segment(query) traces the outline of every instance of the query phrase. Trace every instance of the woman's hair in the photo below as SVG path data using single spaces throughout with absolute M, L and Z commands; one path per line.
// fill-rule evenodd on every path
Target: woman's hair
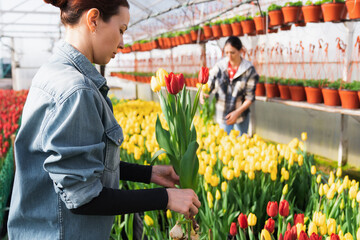
M 120 6 L 129 8 L 129 3 L 125 0 L 44 0 L 45 3 L 49 3 L 55 6 L 60 8 L 61 12 L 61 22 L 65 25 L 75 25 L 79 20 L 83 12 L 92 8 L 95 8 L 99 10 L 102 20 L 106 22 L 114 15 L 116 15 Z
M 241 40 L 237 37 L 233 36 L 231 36 L 226 40 L 225 45 L 230 44 L 230 45 L 238 50 L 241 50 L 242 48 L 242 44 Z

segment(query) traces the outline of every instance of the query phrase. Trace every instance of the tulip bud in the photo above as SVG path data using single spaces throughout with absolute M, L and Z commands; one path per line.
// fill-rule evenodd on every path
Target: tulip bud
M 320 173 L 317 177 L 316 181 L 319 185 L 321 181 L 321 177 L 322 177 Z
M 343 199 L 341 199 L 341 201 L 340 206 L 339 206 L 342 211 L 345 207 L 345 203 Z
M 353 187 L 350 187 L 349 194 L 349 198 L 351 199 L 355 199 L 357 194 L 357 188 L 356 190 L 355 186 L 351 186 Z
M 208 82 L 209 74 L 209 69 L 205 67 L 201 67 L 201 68 L 198 75 L 198 79 L 199 83 L 204 84 L 206 84 Z
M 232 222 L 230 228 L 230 235 L 235 236 L 236 236 L 237 232 L 237 226 L 235 222 Z
M 339 167 L 336 172 L 336 175 L 338 178 L 341 177 L 342 173 L 342 169 Z
M 279 214 L 284 217 L 287 217 L 289 214 L 289 204 L 287 200 L 282 200 L 280 203 L 279 210 Z
M 255 214 L 251 213 L 248 215 L 248 225 L 251 226 L 255 226 L 257 221 L 257 218 Z
M 255 173 L 253 171 L 249 171 L 248 176 L 249 180 L 254 180 L 255 178 Z
M 353 235 L 352 237 L 351 233 L 347 232 L 349 233 L 346 233 L 344 237 L 345 237 L 345 240 L 353 240 Z
M 316 234 L 317 233 L 312 233 L 310 236 L 310 240 L 322 240 L 322 237 Z
M 275 221 L 271 218 L 269 218 L 265 223 L 265 224 L 264 228 L 270 232 L 271 233 L 275 232 L 274 231 L 275 225 Z
M 221 199 L 221 195 L 219 190 L 217 189 L 215 194 L 215 198 L 216 200 L 220 200 Z
M 357 194 L 356 199 L 357 202 L 360 203 L 360 190 Z M 360 239 L 359 238 L 359 240 L 360 240 Z
M 305 231 L 302 230 L 299 235 L 299 238 L 297 239 L 302 240 L 309 240 L 309 238 L 305 232 Z
M 171 219 L 172 218 L 172 214 L 170 210 L 169 209 L 166 211 L 166 215 L 168 219 Z
M 154 225 L 154 221 L 153 220 L 150 216 L 146 215 L 144 217 L 145 224 L 149 226 L 153 226 Z
M 184 77 L 182 73 L 175 75 L 175 74 L 171 72 L 168 76 L 165 76 L 165 81 L 167 89 L 170 94 L 175 95 L 181 90 L 183 89 L 184 85 Z
M 307 139 L 307 132 L 303 132 L 302 131 L 301 136 L 302 141 L 306 141 Z
M 359 227 L 356 234 L 357 240 L 360 240 L 360 227 Z
M 340 240 L 340 237 L 336 234 L 332 234 L 330 238 L 330 240 Z
M 314 233 L 317 234 L 317 228 L 315 223 L 313 222 L 312 221 L 309 225 L 308 230 L 309 237 L 310 236 Z
M 208 185 L 205 181 L 204 183 L 204 190 L 207 191 L 208 191 Z
M 164 87 L 166 86 L 165 77 L 167 77 L 169 75 L 163 68 L 159 68 L 156 72 L 156 76 L 159 81 L 160 86 Z
M 321 235 L 325 235 L 327 232 L 327 228 L 326 224 L 322 225 L 318 228 L 318 229 Z
M 261 232 L 261 240 L 271 240 L 272 239 L 270 233 L 265 229 L 264 228 Z
M 226 192 L 227 188 L 227 182 L 223 181 L 225 182 L 222 182 L 221 186 L 221 190 L 224 192 Z
M 316 174 L 316 167 L 317 166 L 313 165 L 311 167 L 311 174 L 314 175 Z
M 330 217 L 327 221 L 327 227 L 328 235 L 331 236 L 331 234 L 336 233 L 336 223 L 335 219 L 331 218 Z
M 304 159 L 302 154 L 301 153 L 298 157 L 298 165 L 300 166 L 304 165 L 303 164 Z
M 151 81 L 150 85 L 153 92 L 159 92 L 161 89 L 161 84 L 160 86 L 159 82 L 156 77 L 152 76 L 151 79 Z
M 304 223 L 304 214 L 295 214 L 294 217 L 294 225 L 296 225 L 300 223 L 303 225 Z
M 283 186 L 282 194 L 285 196 L 288 192 L 288 184 L 285 184 L 284 188 Z
M 238 221 L 240 228 L 244 229 L 248 227 L 248 225 L 247 216 L 245 214 L 241 213 L 238 217 Z
M 278 203 L 276 201 L 272 202 L 269 201 L 267 205 L 267 214 L 271 217 L 275 217 L 278 213 Z

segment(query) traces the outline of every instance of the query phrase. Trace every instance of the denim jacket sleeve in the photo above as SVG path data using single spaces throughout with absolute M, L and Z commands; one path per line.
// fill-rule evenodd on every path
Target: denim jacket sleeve
M 83 85 L 77 85 L 68 94 L 54 103 L 56 106 L 53 111 L 45 121 L 45 126 L 42 131 L 43 137 L 42 147 L 44 152 L 51 153 L 44 163 L 43 167 L 48 173 L 54 184 L 55 191 L 60 194 L 61 198 L 69 209 L 76 208 L 90 201 L 100 193 L 103 187 L 100 178 L 104 170 L 104 165 L 102 161 L 104 157 L 104 150 L 105 144 L 102 140 L 104 129 L 101 118 L 102 107 L 98 92 L 91 88 Z

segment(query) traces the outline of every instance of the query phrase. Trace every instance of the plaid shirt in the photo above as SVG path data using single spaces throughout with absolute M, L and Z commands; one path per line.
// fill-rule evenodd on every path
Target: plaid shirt
M 216 107 L 216 119 L 218 123 L 227 123 L 225 118 L 228 114 L 241 106 L 245 100 L 255 101 L 255 94 L 256 84 L 259 79 L 259 77 L 253 65 L 249 61 L 242 59 L 241 63 L 232 81 L 230 81 L 227 69 L 228 67 L 228 60 L 229 59 L 225 58 L 221 60 L 210 70 L 208 83 L 210 87 L 210 93 L 213 92 L 217 100 Z M 242 113 L 237 120 L 236 123 L 241 123 L 250 111 L 250 109 L 248 109 Z

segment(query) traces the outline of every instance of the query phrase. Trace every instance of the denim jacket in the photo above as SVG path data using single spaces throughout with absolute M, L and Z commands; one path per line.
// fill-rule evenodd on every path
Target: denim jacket
M 114 216 L 100 216 L 78 215 L 71 213 L 70 209 L 76 208 L 89 202 L 100 193 L 103 187 L 118 188 L 119 184 L 119 147 L 123 140 L 122 130 L 113 115 L 111 108 L 99 90 L 107 82 L 99 73 L 86 57 L 66 42 L 60 41 L 49 61 L 40 68 L 33 80 L 23 112 L 21 125 L 15 143 L 16 170 L 11 202 L 8 226 L 9 239 L 13 240 L 78 239 L 109 239 Z

